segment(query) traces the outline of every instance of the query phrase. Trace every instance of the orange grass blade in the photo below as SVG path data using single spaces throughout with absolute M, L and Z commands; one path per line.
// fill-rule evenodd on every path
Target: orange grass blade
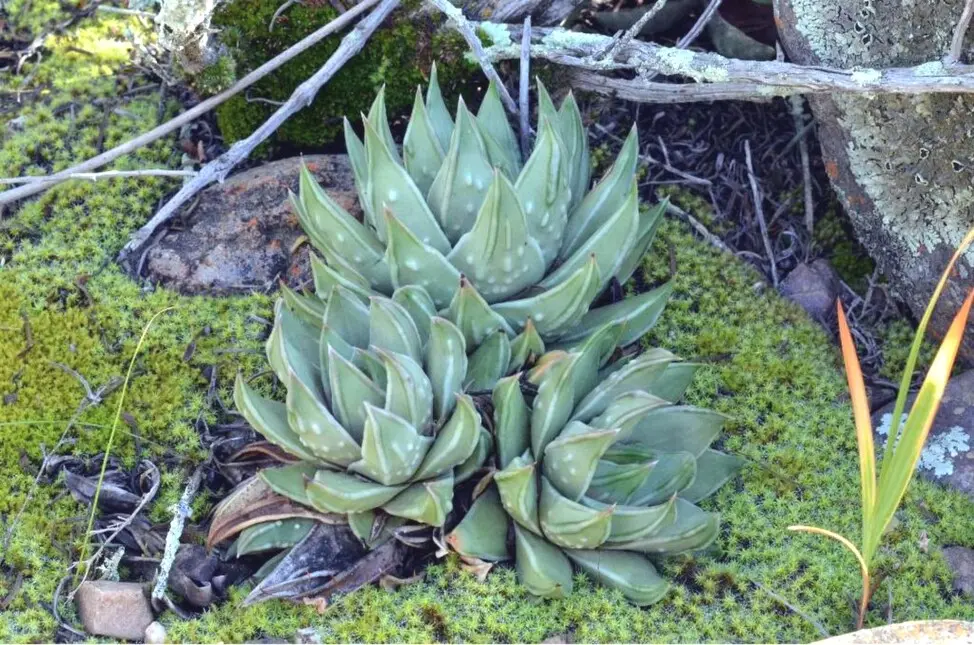
M 841 302 L 837 301 L 839 335 L 855 423 L 860 466 L 863 522 L 863 540 L 865 541 L 876 507 L 876 460 L 870 412 L 863 377 L 854 342 L 850 332 Z

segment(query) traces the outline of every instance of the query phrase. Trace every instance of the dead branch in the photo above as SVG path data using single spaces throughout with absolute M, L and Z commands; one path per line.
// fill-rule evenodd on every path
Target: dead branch
M 359 4 L 269 61 L 248 74 L 227 90 L 206 100 L 148 132 L 70 168 L 46 177 L 44 181 L 37 181 L 0 193 L 0 207 L 39 193 L 80 173 L 90 172 L 163 137 L 198 118 L 258 81 L 330 35 L 343 29 L 376 4 L 380 0 L 362 0 Z
M 524 19 L 521 46 L 521 54 L 519 70 L 519 124 L 521 152 L 526 159 L 530 152 L 530 138 L 531 134 L 529 120 L 530 116 L 529 101 L 530 66 L 530 53 L 531 19 L 530 15 Z
M 971 21 L 974 16 L 974 0 L 966 0 L 964 6 L 962 13 L 954 30 L 949 50 L 945 60 L 946 64 L 955 64 L 961 62 L 962 57 L 964 40 Z
M 120 253 L 121 259 L 141 247 L 152 235 L 158 227 L 173 217 L 181 206 L 200 190 L 214 182 L 222 182 L 237 164 L 248 157 L 250 153 L 292 115 L 311 104 L 320 88 L 325 85 L 344 64 L 361 50 L 371 35 L 399 4 L 399 0 L 382 0 L 378 7 L 343 38 L 338 47 L 321 68 L 296 88 L 289 98 L 273 115 L 246 138 L 235 143 L 225 153 L 207 164 L 188 182 L 142 227 L 134 233 Z
M 656 101 L 666 93 L 680 92 L 680 100 L 757 99 L 798 94 L 837 93 L 860 94 L 974 93 L 974 65 L 946 65 L 941 61 L 932 61 L 918 66 L 881 69 L 863 68 L 853 70 L 801 65 L 777 61 L 749 61 L 727 58 L 713 53 L 685 50 L 634 40 L 619 48 L 612 60 L 598 56 L 612 45 L 612 37 L 557 28 L 535 27 L 532 31 L 531 56 L 535 58 L 574 68 L 573 80 L 584 80 L 587 89 L 609 94 L 619 94 L 636 101 Z M 491 23 L 472 23 L 475 29 L 487 25 L 495 43 L 485 50 L 491 61 L 520 59 L 520 25 L 499 25 Z M 691 79 L 697 83 L 682 86 L 671 84 L 647 82 L 645 78 L 654 73 Z M 601 75 L 610 72 L 636 73 L 634 79 L 599 79 Z
M 65 179 L 75 179 L 86 180 L 94 182 L 99 180 L 113 178 L 125 178 L 150 176 L 171 178 L 190 177 L 197 175 L 195 171 L 163 169 L 143 169 L 128 171 L 109 171 L 89 173 L 76 173 L 69 175 Z M 0 178 L 0 184 L 30 184 L 47 181 L 48 177 L 36 176 L 38 177 L 29 176 L 14 178 Z

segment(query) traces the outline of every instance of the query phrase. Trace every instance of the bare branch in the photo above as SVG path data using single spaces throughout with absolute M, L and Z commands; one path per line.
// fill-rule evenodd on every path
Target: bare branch
M 229 89 L 204 101 L 167 122 L 140 136 L 65 170 L 46 177 L 44 181 L 35 182 L 0 193 L 0 207 L 41 192 L 79 173 L 90 172 L 163 137 L 198 118 L 258 81 L 330 35 L 343 29 L 368 10 L 377 4 L 380 0 L 362 0 L 356 6 L 248 74 Z
M 485 76 L 496 85 L 503 103 L 511 114 L 517 114 L 517 106 L 490 60 L 485 54 L 482 43 L 471 23 L 463 14 L 462 10 L 447 0 L 428 0 L 428 2 L 437 8 L 449 19 L 449 23 L 462 35 L 478 61 Z M 516 58 L 520 58 L 520 54 Z
M 160 177 L 192 177 L 196 175 L 195 171 L 160 169 L 142 169 L 127 171 L 109 171 L 90 173 L 74 173 L 64 179 L 88 180 L 93 182 L 104 179 L 153 176 Z M 48 181 L 49 177 L 36 176 L 13 178 L 0 178 L 0 184 L 29 184 Z
M 765 249 L 768 256 L 773 284 L 776 288 L 778 285 L 778 278 L 775 257 L 763 211 L 762 202 L 763 198 L 759 189 L 753 167 L 751 151 L 749 141 L 745 139 L 744 146 L 748 178 L 752 192 L 756 218 L 758 221 L 761 234 Z
M 526 159 L 530 151 L 530 129 L 529 118 L 530 114 L 529 103 L 530 62 L 531 18 L 529 14 L 524 20 L 521 44 L 521 49 L 519 87 L 519 108 L 520 142 L 522 153 Z
M 614 58 L 616 52 L 621 48 L 627 45 L 642 31 L 643 27 L 659 13 L 666 5 L 668 0 L 657 0 L 652 8 L 645 13 L 616 41 L 611 45 L 604 55 L 604 58 L 609 59 Z
M 663 90 L 683 93 L 681 100 L 714 100 L 718 98 L 746 98 L 757 99 L 791 95 L 823 93 L 878 94 L 974 93 L 974 65 L 944 65 L 942 61 L 932 61 L 918 66 L 881 69 L 868 68 L 852 70 L 800 65 L 777 61 L 749 61 L 727 58 L 713 53 L 685 50 L 634 40 L 619 49 L 614 59 L 600 59 L 595 54 L 607 50 L 613 38 L 597 34 L 573 32 L 559 28 L 533 28 L 532 35 L 531 57 L 582 70 L 604 73 L 618 71 L 635 72 L 636 78 L 631 80 L 613 79 L 609 82 L 597 83 L 589 76 L 589 89 L 611 93 L 611 89 L 625 88 L 629 99 L 645 101 L 657 100 Z M 521 26 L 491 24 L 495 43 L 485 50 L 490 61 L 520 59 L 520 43 Z M 653 73 L 685 77 L 697 82 L 693 85 L 679 86 L 646 82 L 646 77 Z M 499 29 L 507 30 L 510 40 L 500 38 Z M 484 23 L 474 23 L 475 28 Z
M 205 165 L 193 179 L 188 182 L 141 228 L 133 235 L 120 254 L 120 260 L 143 245 L 158 227 L 173 217 L 181 206 L 200 190 L 213 182 L 222 182 L 233 167 L 243 160 L 261 143 L 292 115 L 310 104 L 321 87 L 326 84 L 343 65 L 360 51 L 370 36 L 398 5 L 400 0 L 382 0 L 381 4 L 366 18 L 344 37 L 336 50 L 319 70 L 295 89 L 289 98 L 273 115 L 246 138 L 235 143 L 224 154 Z
M 946 63 L 951 64 L 959 63 L 962 57 L 964 40 L 971 21 L 974 16 L 974 0 L 966 0 L 962 14 L 954 30 L 949 50 L 945 60 Z

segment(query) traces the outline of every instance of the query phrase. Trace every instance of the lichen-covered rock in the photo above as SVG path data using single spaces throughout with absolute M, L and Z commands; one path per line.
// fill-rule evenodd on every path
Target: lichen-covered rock
M 967 596 L 974 597 L 974 550 L 960 546 L 948 546 L 942 550 L 945 559 L 952 570 L 954 590 Z
M 918 465 L 918 473 L 928 479 L 956 489 L 974 500 L 974 369 L 952 377 L 948 383 L 936 418 L 929 434 Z M 872 416 L 878 446 L 885 446 L 892 418 L 893 402 L 882 408 Z M 906 411 L 910 409 L 915 398 L 912 394 L 907 400 Z
M 974 639 L 974 623 L 954 620 L 926 620 L 892 624 L 870 629 L 865 629 L 819 641 L 817 645 L 847 645 L 892 643 L 908 643 L 912 644 L 929 643 L 971 643 Z
M 434 16 L 416 13 L 418 2 L 407 2 L 369 40 L 360 53 L 350 59 L 318 93 L 313 103 L 288 119 L 258 152 L 321 149 L 333 142 L 342 130 L 342 115 L 354 116 L 367 111 L 377 89 L 386 84 L 386 102 L 391 114 L 407 113 L 417 86 L 427 82 L 431 63 L 435 60 L 448 100 L 455 95 L 456 86 L 472 78 L 478 67 L 464 57 L 469 48 L 454 30 L 440 28 L 440 20 Z M 338 14 L 332 3 L 316 0 L 290 6 L 274 20 L 274 15 L 281 3 L 262 0 L 228 0 L 218 9 L 213 18 L 213 26 L 220 30 L 219 39 L 228 52 L 193 78 L 193 85 L 203 93 L 216 93 L 334 19 Z M 339 33 L 325 39 L 243 92 L 216 108 L 217 123 L 228 144 L 247 137 L 277 109 L 276 102 L 285 101 L 298 86 L 319 69 L 337 48 L 343 35 Z
M 309 278 L 306 247 L 293 248 L 303 233 L 288 201 L 288 189 L 296 191 L 300 167 L 303 162 L 328 192 L 342 207 L 356 215 L 360 214 L 350 165 L 345 155 L 319 155 L 286 159 L 259 166 L 234 176 L 203 191 L 195 205 L 186 208 L 182 215 L 189 225 L 181 230 L 172 230 L 148 251 L 146 263 L 147 277 L 152 281 L 186 294 L 225 294 L 271 287 L 280 278 L 293 287 L 297 287 Z
M 926 95 L 841 96 L 814 95 L 809 100 L 817 121 L 826 170 L 852 221 L 859 238 L 915 314 L 921 315 L 946 262 L 974 221 L 974 127 L 971 122 L 974 99 L 966 95 L 934 94 Z M 777 22 L 784 47 L 794 62 L 846 68 L 876 68 L 925 64 L 932 73 L 940 69 L 964 0 L 775 0 Z M 958 265 L 958 279 L 947 289 L 930 327 L 935 334 L 942 335 L 974 280 L 974 252 L 969 252 Z M 974 336 L 968 336 L 961 354 L 974 359 Z

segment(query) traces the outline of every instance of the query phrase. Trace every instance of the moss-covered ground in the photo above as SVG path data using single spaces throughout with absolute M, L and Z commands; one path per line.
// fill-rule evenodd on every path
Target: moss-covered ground
M 265 637 L 292 638 L 297 628 L 316 626 L 326 641 L 538 641 L 565 633 L 577 641 L 808 641 L 820 636 L 814 620 L 833 634 L 849 630 L 859 582 L 854 559 L 829 540 L 786 532 L 791 523 L 810 523 L 858 536 L 859 496 L 853 431 L 836 352 L 825 333 L 796 308 L 777 297 L 751 268 L 703 244 L 676 223 L 666 223 L 645 265 L 645 280 L 659 283 L 675 268 L 676 292 L 658 328 L 648 340 L 704 364 L 689 399 L 730 415 L 723 447 L 751 461 L 743 475 L 706 504 L 723 513 L 724 528 L 715 553 L 670 562 L 665 568 L 676 584 L 662 603 L 644 610 L 628 606 L 619 595 L 580 580 L 572 598 L 555 602 L 531 603 L 508 567 L 498 567 L 481 583 L 450 558 L 429 569 L 423 581 L 392 593 L 371 587 L 336 600 L 326 611 L 277 603 L 241 608 L 242 589 L 227 603 L 189 621 L 163 616 L 171 640 L 237 642 Z M 27 500 L 38 464 L 53 448 L 86 392 L 77 380 L 51 363 L 67 364 L 96 387 L 124 373 L 142 327 L 156 310 L 175 305 L 151 330 L 123 407 L 136 421 L 144 457 L 169 459 L 162 492 L 151 513 L 163 521 L 187 474 L 203 455 L 193 424 L 200 415 L 211 415 L 203 369 L 216 364 L 223 401 L 234 372 L 260 370 L 260 337 L 271 303 L 267 297 L 189 298 L 135 284 L 111 262 L 129 232 L 145 221 L 173 183 L 142 178 L 62 185 L 0 219 L 0 607 L 0 642 L 50 641 L 56 632 L 50 606 L 55 587 L 80 547 L 87 509 L 74 502 L 59 482 L 41 484 Z M 116 100 L 119 74 L 127 71 L 126 21 L 104 16 L 83 21 L 49 43 L 32 76 L 0 75 L 6 133 L 0 148 L 0 177 L 57 170 L 151 127 L 169 110 L 153 89 Z M 974 606 L 952 593 L 949 571 L 937 548 L 949 544 L 974 545 L 974 505 L 961 496 L 918 481 L 909 490 L 896 526 L 884 542 L 879 567 L 886 574 L 868 622 L 883 624 L 889 611 L 896 620 L 944 617 L 974 619 Z M 86 410 L 59 451 L 94 457 L 106 445 L 118 392 Z M 117 163 L 119 168 L 175 166 L 179 157 L 168 140 Z M 131 464 L 138 456 L 131 426 L 121 425 L 114 450 Z M 17 90 L 31 93 L 15 111 L 8 102 Z M 38 20 L 38 0 L 24 18 Z M 9 544 L 4 538 L 22 507 Z

